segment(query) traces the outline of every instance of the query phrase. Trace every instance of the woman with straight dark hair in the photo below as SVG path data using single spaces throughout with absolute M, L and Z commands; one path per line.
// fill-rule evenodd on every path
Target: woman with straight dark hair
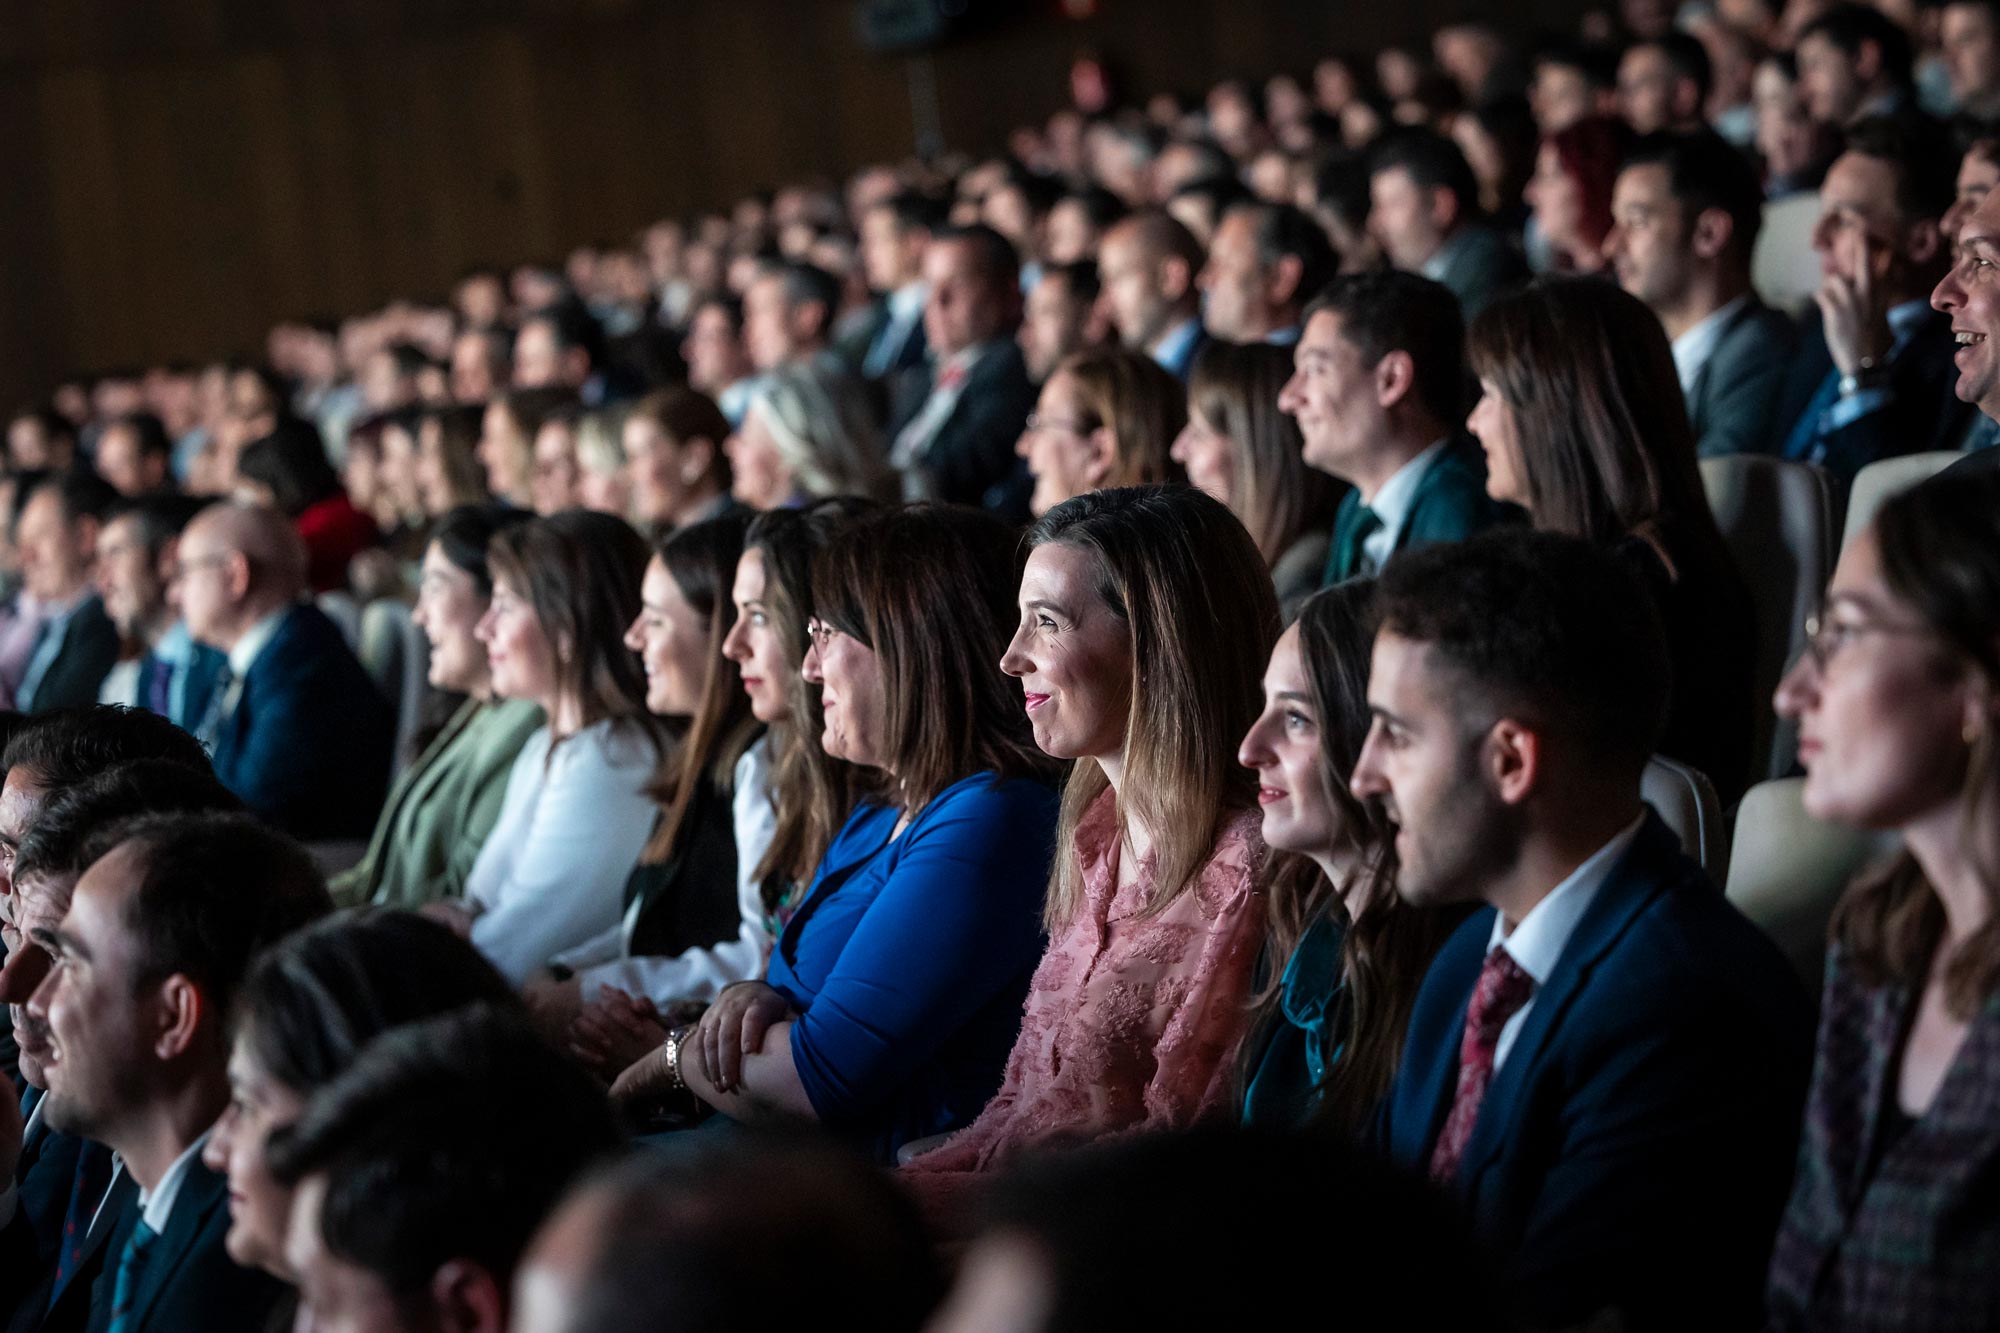
M 713 516 L 731 503 L 732 474 L 724 443 L 733 431 L 714 401 L 698 390 L 678 386 L 657 390 L 636 401 L 624 420 L 621 437 L 636 517 L 640 524 L 671 528 Z
M 999 667 L 1016 564 L 1014 535 L 982 512 L 928 505 L 896 510 L 850 526 L 819 553 L 812 570 L 813 621 L 803 676 L 820 687 L 825 749 L 861 769 L 872 789 L 830 845 L 811 889 L 778 936 L 765 979 L 727 987 L 704 1015 L 622 1076 L 613 1094 L 631 1096 L 683 1088 L 731 1121 L 816 1118 L 887 1164 L 903 1144 L 966 1124 L 996 1088 L 1041 944 L 1039 904 L 1054 845 L 1058 800 Z
M 1380 805 L 1355 798 L 1348 782 L 1372 723 L 1366 693 L 1376 621 L 1373 580 L 1356 579 L 1313 595 L 1275 646 L 1264 679 L 1264 710 L 1243 740 L 1238 759 L 1258 776 L 1262 834 L 1272 850 L 1293 854 L 1274 870 L 1270 894 L 1270 932 L 1243 1062 L 1243 1122 L 1270 1129 L 1322 1125 L 1356 1136 L 1389 1088 L 1419 985 L 1436 950 L 1466 914 L 1461 909 L 1413 909 L 1396 894 L 1395 828 Z
M 299 1280 L 285 1259 L 292 1192 L 273 1177 L 266 1164 L 265 1145 L 298 1118 L 312 1094 L 344 1070 L 371 1039 L 403 1024 L 475 1004 L 513 1005 L 508 984 L 484 958 L 440 924 L 406 912 L 365 910 L 316 923 L 270 947 L 255 962 L 235 1003 L 229 1073 L 231 1099 L 202 1152 L 208 1167 L 229 1176 L 230 1224 L 225 1243 L 230 1258 L 240 1265 L 261 1268 L 290 1283 Z
M 294 522 L 308 555 L 308 583 L 315 593 L 346 587 L 349 565 L 355 556 L 377 545 L 382 536 L 374 521 L 353 506 L 314 426 L 300 419 L 282 418 L 269 434 L 245 447 L 238 461 L 235 488 L 239 499 L 276 508 Z
M 490 498 L 485 470 L 476 453 L 481 428 L 479 408 L 465 406 L 427 408 L 418 418 L 416 432 L 415 482 L 424 512 L 435 520 L 458 506 L 484 503 Z
M 1172 445 L 1172 458 L 1186 469 L 1189 482 L 1230 507 L 1247 529 L 1270 568 L 1281 608 L 1291 609 L 1320 586 L 1339 492 L 1331 476 L 1304 463 L 1302 434 L 1294 416 L 1278 409 L 1279 392 L 1294 373 L 1291 349 L 1267 344 L 1234 344 L 1218 341 L 1209 343 L 1196 357 L 1189 385 L 1187 423 Z
M 657 810 L 649 790 L 669 740 L 666 725 L 647 710 L 644 672 L 623 642 L 626 629 L 639 612 L 641 575 L 648 557 L 646 545 L 627 524 L 609 515 L 573 510 L 520 523 L 494 536 L 489 552 L 495 591 L 476 632 L 487 648 L 493 690 L 499 697 L 528 700 L 543 709 L 547 724 L 530 736 L 513 765 L 499 817 L 468 874 L 464 901 L 434 903 L 427 910 L 459 926 L 517 986 L 557 955 L 617 925 L 624 886 L 651 834 Z
M 1179 381 L 1147 355 L 1120 347 L 1091 349 L 1066 358 L 1051 373 L 1016 448 L 1035 480 L 1029 508 L 1038 517 L 1076 495 L 1096 490 L 1180 480 L 1179 469 L 1169 452 L 1187 420 L 1187 395 Z
M 1051 942 L 1036 974 L 1002 1089 L 971 1127 L 906 1165 L 904 1174 L 942 1227 L 962 1225 L 965 1195 L 1021 1151 L 1126 1132 L 1183 1129 L 1202 1120 L 1234 1118 L 1233 1072 L 1266 923 L 1266 869 L 1253 776 L 1236 762 L 1236 747 L 1259 711 L 1261 673 L 1280 624 L 1267 568 L 1245 529 L 1223 505 L 1196 488 L 1158 486 L 1099 491 L 1058 505 L 1029 531 L 1031 552 L 1020 583 L 1019 625 L 1000 666 L 1020 680 L 1037 743 L 1052 758 L 1075 760 L 1064 792 L 1056 868 L 1045 911 Z
M 458 699 L 456 706 L 395 782 L 362 860 L 330 882 L 337 902 L 413 908 L 460 896 L 480 850 L 497 821 L 516 757 L 545 718 L 535 701 L 496 696 L 487 651 L 475 632 L 494 592 L 487 551 L 494 536 L 526 518 L 518 511 L 491 504 L 456 508 L 441 518 L 426 550 L 412 619 L 428 638 L 428 682 L 440 697 Z
M 570 1030 L 570 1048 L 609 1080 L 666 1037 L 657 1015 L 678 1000 L 708 1002 L 723 985 L 761 975 L 766 947 L 761 893 L 752 873 L 767 849 L 772 817 L 767 775 L 749 754 L 762 732 L 742 689 L 738 665 L 721 651 L 736 618 L 729 591 L 743 548 L 748 515 L 734 514 L 684 527 L 657 546 L 642 583 L 642 609 L 626 638 L 646 669 L 648 709 L 680 729 L 680 737 L 652 791 L 660 811 L 655 829 L 626 885 L 624 915 L 611 931 L 553 958 L 548 973 L 527 988 L 528 1003 L 549 1031 L 568 1031 L 586 1005 L 614 990 L 629 1029 L 594 1015 L 581 1032 Z
M 1994 1108 L 2000 1100 L 2000 683 L 2000 473 L 1938 477 L 1894 497 L 1843 551 L 1804 653 L 1778 689 L 1778 711 L 1799 723 L 1804 809 L 1815 818 L 1900 835 L 1901 851 L 1852 885 L 1833 915 L 1815 1064 L 1792 1195 L 1778 1237 L 1770 1278 L 1770 1328 L 1925 1330 L 1979 1325 L 2000 1307 L 2000 1214 L 1991 1206 L 2000 1153 Z
M 1489 495 L 1524 507 L 1536 528 L 1585 538 L 1628 559 L 1655 595 L 1668 636 L 1674 680 L 1662 753 L 1702 771 L 1728 806 L 1749 783 L 1754 710 L 1754 628 L 1749 594 L 1709 509 L 1671 350 L 1658 320 L 1644 304 L 1607 281 L 1550 277 L 1495 302 L 1471 325 L 1468 357 L 1483 392 L 1467 423 L 1487 454 Z

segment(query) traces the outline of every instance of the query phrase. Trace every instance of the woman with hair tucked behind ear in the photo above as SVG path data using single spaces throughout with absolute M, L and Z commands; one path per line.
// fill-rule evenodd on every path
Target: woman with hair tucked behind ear
M 1996 771 L 1996 732 L 2000 732 L 2000 473 L 1935 478 L 1888 500 L 1870 526 L 1845 547 L 1804 653 L 1777 690 L 1778 711 L 1799 723 L 1805 811 L 1818 819 L 1900 834 L 1902 851 L 1851 886 L 1833 915 L 1815 1065 L 1791 1199 L 1780 1228 L 1770 1276 L 1770 1328 L 1916 1330 L 1986 1326 L 2000 1305 L 2000 1214 L 1993 1206 L 2000 1151 L 2000 771 Z
M 1266 858 L 1251 775 L 1236 762 L 1236 745 L 1258 712 L 1260 673 L 1279 630 L 1276 602 L 1264 563 L 1241 524 L 1218 502 L 1195 488 L 1159 486 L 1098 491 L 1059 505 L 1034 526 L 1019 595 L 1020 625 L 1000 665 L 1020 681 L 1038 745 L 1053 758 L 1075 760 L 1064 795 L 1057 864 L 1045 913 L 1052 940 L 1034 979 L 1003 1087 L 971 1127 L 906 1164 L 903 1176 L 943 1228 L 962 1226 L 965 1197 L 1019 1152 L 1127 1131 L 1181 1129 L 1208 1119 L 1234 1117 L 1233 1071 L 1266 922 Z
M 1179 381 L 1149 356 L 1116 347 L 1088 350 L 1067 358 L 1051 373 L 1016 448 L 1035 480 L 1029 508 L 1038 517 L 1076 495 L 1101 489 L 1180 480 L 1178 464 L 1168 455 L 1187 418 L 1187 396 Z
M 1251 1039 L 1245 1042 L 1243 1122 L 1272 1129 L 1318 1124 L 1356 1135 L 1386 1092 L 1400 1059 L 1404 1032 L 1429 962 L 1466 914 L 1461 908 L 1413 908 L 1396 894 L 1395 829 L 1380 805 L 1355 798 L 1348 782 L 1372 722 L 1366 692 L 1375 627 L 1374 583 L 1361 578 L 1311 596 L 1274 649 L 1264 679 L 1265 708 L 1240 745 L 1239 760 L 1258 775 L 1263 837 L 1273 850 L 1295 854 L 1274 870 L 1263 986 L 1255 1003 Z

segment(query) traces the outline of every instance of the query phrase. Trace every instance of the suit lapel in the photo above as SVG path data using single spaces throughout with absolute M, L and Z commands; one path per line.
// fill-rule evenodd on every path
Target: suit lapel
M 127 1328 L 134 1330 L 143 1329 L 148 1316 L 206 1228 L 211 1213 L 226 1198 L 226 1179 L 197 1159 L 191 1163 L 174 1203 L 167 1226 L 155 1243 L 137 1283 Z
M 100 1262 L 114 1238 L 121 1247 L 138 1214 L 137 1187 L 129 1173 L 121 1169 L 114 1177 L 103 1204 L 98 1210 L 85 1240 L 82 1256 L 65 1283 L 51 1290 L 48 1305 L 51 1314 L 67 1293 L 83 1288 L 79 1299 L 89 1300 L 89 1290 L 98 1276 L 108 1268 L 115 1268 L 115 1249 L 109 1262 Z M 111 1294 L 107 1288 L 105 1295 L 107 1307 Z
M 1504 1063 L 1490 1085 L 1465 1153 L 1464 1177 L 1469 1185 L 1515 1136 L 1514 1126 L 1543 1056 L 1591 980 L 1599 962 L 1619 941 L 1634 918 L 1663 890 L 1678 844 L 1650 810 L 1638 837 L 1612 869 L 1566 945 L 1548 982 L 1536 992 L 1530 1009 Z

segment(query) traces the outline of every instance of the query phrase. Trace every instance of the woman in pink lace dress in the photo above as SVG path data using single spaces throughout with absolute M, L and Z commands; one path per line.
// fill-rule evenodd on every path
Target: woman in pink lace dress
M 1035 526 L 1020 592 L 1021 624 L 1001 666 L 1021 681 L 1037 742 L 1049 755 L 1076 760 L 1065 792 L 1057 868 L 1046 911 L 1052 941 L 1035 975 L 1001 1089 L 977 1120 L 937 1148 L 907 1162 L 903 1174 L 936 1224 L 951 1230 L 983 1174 L 1021 1150 L 1232 1117 L 1232 1063 L 1246 1027 L 1252 975 L 1265 936 L 1265 857 L 1251 775 L 1233 762 L 1236 744 L 1260 710 L 1260 672 L 1279 628 L 1273 586 L 1252 539 L 1225 507 L 1192 487 L 1137 487 L 1086 494 L 1056 507 Z

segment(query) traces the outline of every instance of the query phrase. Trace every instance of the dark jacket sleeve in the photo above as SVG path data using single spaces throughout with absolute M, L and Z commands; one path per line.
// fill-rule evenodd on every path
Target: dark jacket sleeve
M 1790 322 L 1780 313 L 1759 307 L 1735 325 L 1716 348 L 1698 386 L 1699 398 L 1691 414 L 1698 437 L 1698 452 L 1703 458 L 1768 450 L 1796 334 Z

